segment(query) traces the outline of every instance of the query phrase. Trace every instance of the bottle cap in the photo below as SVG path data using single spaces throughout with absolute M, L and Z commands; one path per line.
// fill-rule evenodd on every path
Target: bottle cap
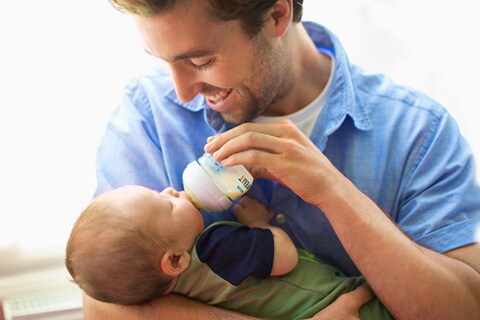
M 222 212 L 227 210 L 233 205 L 233 201 L 228 198 L 204 170 L 197 161 L 190 162 L 185 169 L 182 177 L 185 190 L 192 200 L 194 204 L 198 209 L 202 209 L 211 212 Z

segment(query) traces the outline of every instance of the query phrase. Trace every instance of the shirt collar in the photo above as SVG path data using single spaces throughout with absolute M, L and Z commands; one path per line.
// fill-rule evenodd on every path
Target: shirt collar
M 326 143 L 326 138 L 328 136 L 338 129 L 348 115 L 353 121 L 356 128 L 366 131 L 372 128 L 370 121 L 361 101 L 355 93 L 348 57 L 336 36 L 326 28 L 318 24 L 311 22 L 303 22 L 305 29 L 319 50 L 327 50 L 331 52 L 336 60 L 336 68 L 330 95 L 324 109 L 320 115 L 316 127 L 314 131 L 322 130 L 324 132 L 322 140 L 325 140 L 322 144 Z M 205 99 L 202 95 L 198 95 L 192 100 L 186 103 L 179 100 L 172 82 L 172 88 L 166 93 L 167 98 L 176 104 L 192 111 L 199 111 L 205 109 L 205 119 L 217 132 L 227 130 L 233 126 L 225 123 L 219 114 L 210 109 L 206 103 Z M 319 127 L 319 122 L 325 122 Z
M 330 51 L 336 59 L 333 82 L 329 98 L 326 105 L 324 114 L 328 120 L 325 132 L 327 136 L 334 132 L 343 122 L 348 114 L 351 118 L 356 128 L 367 131 L 372 128 L 369 118 L 365 111 L 362 101 L 355 92 L 354 81 L 352 78 L 351 67 L 345 51 L 336 36 L 326 28 L 318 24 L 311 22 L 302 22 L 305 28 L 319 50 L 325 49 Z
M 191 111 L 195 112 L 205 110 L 204 117 L 208 124 L 217 132 L 223 132 L 229 130 L 235 126 L 226 123 L 218 112 L 216 112 L 209 108 L 203 96 L 199 94 L 192 100 L 186 103 L 181 101 L 176 94 L 174 87 L 172 83 L 172 86 L 165 96 L 174 103 Z
M 191 111 L 199 111 L 199 110 L 207 108 L 206 101 L 205 103 L 205 98 L 201 95 L 200 94 L 190 101 L 185 103 L 180 100 L 176 94 L 175 89 L 173 84 L 172 82 L 171 87 L 168 91 L 167 90 L 166 97 L 174 103 L 187 109 Z

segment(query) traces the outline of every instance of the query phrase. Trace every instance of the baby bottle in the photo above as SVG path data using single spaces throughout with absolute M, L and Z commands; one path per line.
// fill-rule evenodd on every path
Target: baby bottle
M 232 206 L 234 200 L 247 192 L 253 182 L 253 178 L 243 165 L 237 165 L 229 167 L 225 167 L 220 163 L 214 160 L 211 154 L 205 153 L 198 159 L 188 164 L 183 173 L 182 177 L 184 185 L 184 189 L 191 199 L 193 203 L 197 208 L 211 212 L 221 212 L 226 210 Z

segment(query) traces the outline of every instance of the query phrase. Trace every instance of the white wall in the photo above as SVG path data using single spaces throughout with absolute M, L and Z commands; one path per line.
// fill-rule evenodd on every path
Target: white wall
M 94 160 L 97 145 L 108 116 L 121 99 L 123 87 L 131 77 L 155 64 L 144 52 L 131 19 L 113 10 L 106 0 L 78 2 L 59 0 L 45 2 L 31 1 L 10 1 L 0 9 L 0 182 L 0 272 L 3 263 L 14 256 L 18 248 L 29 256 L 61 253 L 73 221 L 89 199 L 95 187 Z M 480 128 L 477 124 L 479 103 L 475 96 L 479 82 L 475 77 L 480 73 L 479 50 L 475 30 L 480 30 L 480 22 L 475 16 L 474 1 L 392 0 L 305 0 L 305 19 L 319 21 L 336 32 L 350 55 L 350 60 L 371 71 L 386 73 L 399 82 L 421 89 L 443 103 L 457 119 L 476 155 L 480 160 Z
M 123 88 L 132 76 L 153 65 L 151 58 L 145 55 L 132 20 L 115 11 L 106 0 L 78 2 L 62 0 L 30 1 L 10 1 L 2 5 L 0 12 L 0 174 L 0 272 L 21 251 L 21 258 L 62 253 L 70 228 L 79 212 L 90 199 L 95 187 L 94 158 L 99 139 L 108 117 L 122 97 Z

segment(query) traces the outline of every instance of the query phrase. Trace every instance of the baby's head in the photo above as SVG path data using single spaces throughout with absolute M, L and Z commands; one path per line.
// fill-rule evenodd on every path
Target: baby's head
M 179 275 L 188 267 L 190 260 L 189 253 L 197 237 L 204 228 L 202 215 L 192 204 L 184 192 L 179 192 L 169 187 L 160 193 L 140 186 L 125 186 L 103 194 L 94 199 L 81 214 L 74 226 L 67 244 L 66 265 L 75 282 L 90 296 L 101 301 L 122 304 L 138 304 L 171 292 Z

